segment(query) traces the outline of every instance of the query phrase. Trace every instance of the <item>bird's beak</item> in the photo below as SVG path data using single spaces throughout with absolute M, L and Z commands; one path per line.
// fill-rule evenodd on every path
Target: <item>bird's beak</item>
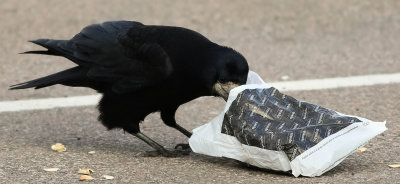
M 236 87 L 240 86 L 240 84 L 238 84 L 231 82 L 224 83 L 218 82 L 216 82 L 213 87 L 213 92 L 217 95 L 221 97 L 226 101 L 227 101 L 229 94 L 230 90 L 231 90 Z

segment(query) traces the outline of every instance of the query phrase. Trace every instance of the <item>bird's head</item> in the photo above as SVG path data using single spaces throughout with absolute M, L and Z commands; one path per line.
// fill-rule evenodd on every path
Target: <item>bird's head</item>
M 218 53 L 216 68 L 217 69 L 216 74 L 216 78 L 215 82 L 213 86 L 213 92 L 215 96 L 219 96 L 227 100 L 229 93 L 229 91 L 235 87 L 242 85 L 246 83 L 249 69 L 248 64 L 245 58 L 241 54 L 230 48 L 223 48 L 223 51 Z

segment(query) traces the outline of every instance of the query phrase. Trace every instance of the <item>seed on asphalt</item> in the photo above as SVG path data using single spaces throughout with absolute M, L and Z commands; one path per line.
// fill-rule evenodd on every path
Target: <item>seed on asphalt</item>
M 94 180 L 94 178 L 88 175 L 81 175 L 80 177 L 80 181 L 89 181 Z
M 51 172 L 55 172 L 59 170 L 59 168 L 44 168 L 44 171 Z
M 90 175 L 90 174 L 94 172 L 93 170 L 89 169 L 80 169 L 78 172 L 78 174 Z
M 59 152 L 63 152 L 67 150 L 65 146 L 64 145 L 60 143 L 57 143 L 51 146 L 52 151 L 53 150 Z

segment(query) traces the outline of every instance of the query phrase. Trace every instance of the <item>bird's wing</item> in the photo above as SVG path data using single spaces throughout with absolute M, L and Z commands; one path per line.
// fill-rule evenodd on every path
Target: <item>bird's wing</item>
M 143 39 L 133 38 L 127 35 L 130 29 L 139 29 L 143 25 L 137 22 L 123 21 L 115 21 L 96 24 L 86 27 L 78 34 L 68 41 L 58 45 L 58 50 L 70 56 L 68 58 L 72 60 L 79 65 L 89 68 L 87 76 L 93 80 L 106 82 L 112 84 L 112 90 L 117 93 L 125 93 L 135 91 L 144 87 L 156 84 L 164 79 L 172 73 L 172 67 L 169 56 L 160 45 L 154 42 Z

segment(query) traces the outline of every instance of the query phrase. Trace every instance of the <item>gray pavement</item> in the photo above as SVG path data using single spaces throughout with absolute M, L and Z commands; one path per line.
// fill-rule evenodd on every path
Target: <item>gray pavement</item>
M 86 25 L 103 21 L 123 19 L 140 21 L 146 24 L 160 24 L 180 26 L 197 30 L 215 42 L 235 48 L 248 59 L 251 69 L 260 74 L 265 81 L 279 81 L 285 74 L 292 80 L 400 72 L 400 1 L 350 1 L 346 0 L 324 1 L 287 0 L 283 1 L 141 1 L 103 0 L 93 1 L 31 0 L 21 1 L 3 0 L 0 6 L 1 17 L 0 42 L 0 101 L 94 94 L 92 90 L 57 86 L 39 90 L 7 91 L 9 85 L 52 73 L 74 65 L 65 59 L 54 57 L 23 55 L 17 53 L 38 47 L 25 41 L 37 38 L 51 38 L 66 39 L 71 37 Z M 225 158 L 214 158 L 197 154 L 176 158 L 142 157 L 138 153 L 152 149 L 134 137 L 119 130 L 108 131 L 96 120 L 98 112 L 95 107 L 64 108 L 49 110 L 0 113 L 0 183 L 80 183 L 77 171 L 81 168 L 89 168 L 94 170 L 95 183 L 308 183 L 400 183 L 400 168 L 388 168 L 388 164 L 400 164 L 400 99 L 400 84 L 374 86 L 313 91 L 289 92 L 285 94 L 348 114 L 352 114 L 377 121 L 387 120 L 388 131 L 370 141 L 365 152 L 353 154 L 332 170 L 317 178 L 295 177 L 273 172 L 249 168 Z M 206 123 L 219 113 L 225 104 L 218 98 L 205 97 L 186 104 L 178 110 L 177 119 L 183 127 L 191 129 Z M 141 127 L 143 132 L 168 147 L 188 141 L 183 135 L 163 125 L 156 112 L 145 119 Z M 67 152 L 57 153 L 51 150 L 50 146 L 58 141 L 66 145 Z M 59 171 L 53 173 L 42 171 L 46 167 L 59 167 Z M 114 176 L 114 180 L 101 180 L 103 174 Z M 97 151 L 92 156 L 87 151 Z

